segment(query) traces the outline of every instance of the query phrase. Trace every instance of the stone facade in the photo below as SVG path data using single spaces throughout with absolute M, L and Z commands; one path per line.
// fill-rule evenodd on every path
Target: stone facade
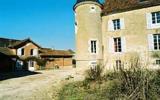
M 160 8 L 159 4 L 158 6 L 159 1 L 157 1 L 156 5 L 148 6 L 151 4 L 148 4 L 145 8 L 146 2 L 144 6 L 137 6 L 137 8 L 125 10 L 119 11 L 121 10 L 114 11 L 112 14 L 112 10 L 108 10 L 111 12 L 104 14 L 103 13 L 105 9 L 101 9 L 103 6 L 99 4 L 100 3 L 94 0 L 88 0 L 84 1 L 82 0 L 82 1 L 74 6 L 76 23 L 76 47 L 76 51 L 77 67 L 83 68 L 84 66 L 90 68 L 88 67 L 92 65 L 88 62 L 91 62 L 93 60 L 97 60 L 96 64 L 99 64 L 98 59 L 102 60 L 102 63 L 107 67 L 105 68 L 110 70 L 115 68 L 113 67 L 116 66 L 116 61 L 120 61 L 120 63 L 125 62 L 131 54 L 132 55 L 138 54 L 140 56 L 140 60 L 145 63 L 147 62 L 153 69 L 153 63 L 155 63 L 155 59 L 151 58 L 151 55 L 153 51 L 159 51 L 160 49 L 154 50 L 154 43 L 153 35 L 155 34 L 159 34 L 160 32 L 160 23 L 159 21 L 156 25 L 152 23 L 153 17 L 152 13 L 156 12 L 159 17 Z M 98 40 L 98 44 L 96 50 L 98 50 L 97 54 L 93 55 L 89 53 L 90 48 L 88 42 L 91 39 L 96 39 Z M 116 38 L 119 38 L 120 43 L 117 45 L 121 47 L 115 47 L 115 44 Z M 121 50 L 117 52 L 114 48 L 121 48 Z M 158 68 L 160 66 L 154 65 L 154 68 Z M 115 29 L 116 25 L 119 26 L 118 29 Z M 158 21 L 160 18 L 157 18 Z
M 101 5 L 96 4 L 92 3 L 94 4 L 90 3 L 92 4 L 86 4 L 78 6 L 75 10 L 76 20 L 76 25 L 77 29 L 75 35 L 76 33 L 76 64 L 77 68 L 82 68 L 80 67 L 87 68 L 90 62 L 94 61 L 98 62 L 102 62 L 102 39 L 101 20 Z M 97 49 L 96 53 L 94 53 L 90 52 L 91 48 L 90 46 L 91 40 L 95 40 L 97 45 Z
M 13 71 L 26 70 L 33 71 L 43 69 L 53 69 L 58 66 L 58 68 L 72 68 L 72 59 L 73 55 L 70 51 L 66 50 L 53 50 L 49 48 L 43 48 L 34 42 L 30 39 L 21 40 L 17 40 L 16 42 L 11 39 L 10 39 L 0 38 L 0 40 L 2 47 L 0 47 L 0 57 L 2 62 L 0 63 L 1 67 L 0 66 L 1 71 Z M 4 48 L 3 46 L 3 42 L 4 42 L 5 46 Z M 13 41 L 12 43 L 7 41 Z M 6 43 L 7 45 L 8 43 L 8 47 L 6 47 Z M 1 39 L 3 40 L 2 42 Z M 4 41 L 5 40 L 5 43 Z

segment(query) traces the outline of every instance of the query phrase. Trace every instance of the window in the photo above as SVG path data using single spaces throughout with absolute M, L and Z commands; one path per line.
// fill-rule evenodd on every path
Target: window
M 155 12 L 151 13 L 152 15 L 152 24 L 155 24 L 160 23 L 160 12 Z
M 114 31 L 115 30 L 119 30 L 121 28 L 120 25 L 120 19 L 117 19 L 113 20 Z
M 95 6 L 91 6 L 90 8 L 90 12 L 95 12 L 96 11 L 96 7 Z
M 114 51 L 117 52 L 122 52 L 122 51 L 121 38 L 119 36 L 118 38 L 114 38 Z
M 156 60 L 156 65 L 160 65 L 160 60 Z
M 91 61 L 90 64 L 91 68 L 94 69 L 96 68 L 97 64 L 97 62 L 95 61 Z
M 34 61 L 29 61 L 29 67 L 34 67 Z
M 122 66 L 121 67 L 122 63 L 121 60 L 116 60 L 116 68 L 117 70 L 121 68 Z
M 97 41 L 95 40 L 91 40 L 91 53 L 97 53 Z
M 22 48 L 21 51 L 21 55 L 24 55 L 24 48 Z
M 154 34 L 153 37 L 154 46 L 154 50 L 160 50 L 160 34 Z
M 33 55 L 33 49 L 30 50 L 30 55 Z

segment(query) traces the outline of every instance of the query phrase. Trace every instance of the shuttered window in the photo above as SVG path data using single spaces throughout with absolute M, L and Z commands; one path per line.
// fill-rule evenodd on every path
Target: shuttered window
M 30 50 L 30 55 L 33 55 L 33 49 Z
M 122 67 L 122 63 L 121 60 L 116 60 L 116 69 L 118 70 Z
M 114 21 L 113 19 L 114 30 L 118 30 L 121 29 L 120 20 L 121 19 L 115 19 Z
M 160 50 L 160 34 L 154 34 L 153 37 L 154 46 L 154 50 Z
M 109 20 L 108 23 L 108 31 L 114 31 L 122 29 L 126 29 L 125 28 L 124 18 L 120 18 L 120 19 Z
M 122 42 L 121 44 L 121 38 L 119 36 L 118 38 L 114 38 L 114 51 L 117 52 L 122 52 L 122 44 L 121 46 Z
M 122 52 L 126 52 L 126 41 L 125 37 L 114 37 L 116 38 L 112 37 L 114 38 L 109 38 L 109 42 L 108 46 L 110 54 L 111 53 Z
M 24 48 L 22 48 L 21 51 L 21 55 L 24 55 Z

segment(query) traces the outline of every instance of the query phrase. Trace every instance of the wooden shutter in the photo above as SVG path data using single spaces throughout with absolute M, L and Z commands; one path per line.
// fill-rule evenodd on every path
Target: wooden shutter
M 153 51 L 154 49 L 153 34 L 148 34 L 148 45 L 149 51 Z
M 88 50 L 90 54 L 91 52 L 91 40 L 89 40 L 88 43 Z
M 120 21 L 120 25 L 121 29 L 125 29 L 125 25 L 124 18 L 121 18 Z
M 109 20 L 108 23 L 108 31 L 114 31 L 113 21 L 111 20 Z
M 20 49 L 17 49 L 17 55 L 20 56 L 21 56 L 22 52 L 22 48 L 18 48 Z
M 147 13 L 146 16 L 147 28 L 147 29 L 151 29 L 152 27 L 152 17 L 151 13 Z
M 114 53 L 114 41 L 112 37 L 110 39 L 109 37 L 109 41 L 108 48 L 110 53 Z
M 38 49 L 33 49 L 33 55 L 36 56 L 38 55 Z
M 122 37 L 121 40 L 122 52 L 126 52 L 126 41 L 125 37 Z

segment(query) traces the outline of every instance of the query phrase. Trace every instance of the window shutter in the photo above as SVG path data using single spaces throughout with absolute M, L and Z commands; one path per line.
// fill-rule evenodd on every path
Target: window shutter
M 33 55 L 36 56 L 38 55 L 38 49 L 34 49 L 33 51 Z
M 88 43 L 88 50 L 90 54 L 91 52 L 91 40 L 89 40 Z
M 99 41 L 97 39 L 96 44 L 96 52 L 98 55 L 99 51 Z
M 108 31 L 114 31 L 114 28 L 112 20 L 109 20 L 108 23 Z
M 123 40 L 121 40 L 122 42 L 121 41 L 122 48 L 122 52 L 126 52 L 126 41 L 125 37 L 120 38 Z
M 109 38 L 109 42 L 108 47 L 110 53 L 114 53 L 114 42 L 113 38 Z
M 153 51 L 154 49 L 153 36 L 152 34 L 148 34 L 148 45 L 149 51 Z
M 20 56 L 21 56 L 22 52 L 21 54 L 22 48 L 18 48 L 20 49 L 17 49 L 17 55 Z
M 147 13 L 146 15 L 147 25 L 147 29 L 151 29 L 152 27 L 152 17 L 151 13 Z
M 125 27 L 124 18 L 121 18 L 120 21 L 120 25 L 121 29 L 125 29 Z

